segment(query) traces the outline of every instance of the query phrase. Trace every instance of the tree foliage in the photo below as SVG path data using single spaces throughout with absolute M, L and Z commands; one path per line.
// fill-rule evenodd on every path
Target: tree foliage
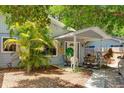
M 48 37 L 43 34 L 43 35 L 39 32 L 39 28 L 37 28 L 35 23 L 29 21 L 27 22 L 26 22 L 22 25 L 21 26 L 17 24 L 12 27 L 11 26 L 11 31 L 14 31 L 13 36 L 14 34 L 19 38 L 17 39 L 10 39 L 5 42 L 5 47 L 10 46 L 12 43 L 13 45 L 15 42 L 18 47 L 17 51 L 16 51 L 21 61 L 20 65 L 26 68 L 27 68 L 27 72 L 31 72 L 29 71 L 33 69 L 31 68 L 40 68 L 42 66 L 48 66 L 49 64 L 48 56 L 47 58 L 46 55 L 43 54 L 44 49 L 46 45 L 50 47 L 52 46 L 52 39 L 51 41 L 49 37 Z
M 50 21 L 48 17 L 48 12 L 47 12 L 49 8 L 49 6 L 25 6 L 27 5 L 20 6 L 14 5 L 16 6 L 0 6 L 0 9 L 5 16 L 6 14 L 7 19 L 7 23 L 10 25 L 12 25 L 17 22 L 20 24 L 22 24 L 27 21 L 29 21 L 37 23 L 37 26 L 38 24 L 41 28 L 44 27 L 50 23 Z
M 109 34 L 113 35 L 114 36 L 124 36 L 124 20 L 123 22 L 124 16 L 124 6 L 85 6 L 87 5 L 82 6 L 78 6 L 74 5 L 75 6 L 51 6 L 50 9 L 50 14 L 55 17 L 59 18 L 59 20 L 63 22 L 68 26 L 72 27 L 77 30 L 82 29 L 86 27 L 95 26 L 97 26 L 101 28 Z

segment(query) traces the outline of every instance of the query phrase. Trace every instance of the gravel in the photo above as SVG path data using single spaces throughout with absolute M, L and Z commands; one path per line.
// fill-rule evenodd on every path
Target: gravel
M 87 82 L 85 86 L 89 88 L 124 88 L 124 79 L 120 74 L 119 76 L 118 72 L 116 68 L 105 68 L 98 70 L 94 70 L 94 71 L 91 77 Z

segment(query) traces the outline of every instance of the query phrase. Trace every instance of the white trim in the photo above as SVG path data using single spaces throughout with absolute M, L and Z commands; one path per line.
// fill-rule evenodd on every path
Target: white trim
M 79 40 L 78 35 L 82 34 L 86 32 L 88 32 L 92 30 L 91 35 L 92 33 L 93 32 L 99 35 L 100 37 L 99 38 L 95 37 L 93 37 L 85 36 L 87 37 L 83 36 L 82 39 L 89 39 L 89 41 L 100 39 L 111 39 L 111 36 L 108 35 L 98 27 L 90 27 L 85 29 L 84 29 L 73 32 L 67 33 L 67 34 L 56 37 L 54 38 L 57 39 L 62 39 L 72 37 L 72 39 L 75 34 L 77 36 L 77 40 L 78 38 Z
M 8 36 L 2 36 L 1 39 L 1 53 L 15 53 L 16 51 L 4 51 L 3 48 L 3 38 L 9 38 L 7 39 L 12 38 Z M 16 38 L 16 37 L 12 37 L 13 38 L 17 39 Z M 17 51 L 17 46 L 16 45 L 16 49 Z
M 123 40 L 115 38 L 111 38 L 111 40 L 118 41 L 116 42 L 123 43 Z
M 76 42 L 78 45 L 79 43 L 79 52 L 78 50 L 79 54 L 78 52 L 79 56 L 79 60 L 78 58 L 80 64 L 81 59 L 80 61 L 81 55 L 81 43 L 80 42 Z M 72 41 L 64 41 L 64 56 L 66 51 L 65 52 L 66 45 L 65 47 L 66 43 L 66 42 L 70 42 L 75 43 Z
M 104 31 L 101 31 L 103 30 L 98 27 L 90 27 L 88 28 L 87 28 L 80 30 L 77 31 L 76 34 L 77 35 L 81 33 L 83 33 L 91 30 L 101 36 L 103 37 L 100 39 L 111 39 L 111 36 L 107 35 Z
M 80 64 L 81 62 L 81 44 L 82 43 L 78 42 L 79 46 L 79 60 L 78 58 Z

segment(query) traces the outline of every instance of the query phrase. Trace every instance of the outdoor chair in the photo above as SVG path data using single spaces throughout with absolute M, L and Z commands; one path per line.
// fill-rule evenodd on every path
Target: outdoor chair
M 84 60 L 83 65 L 87 67 L 94 68 L 100 68 L 100 59 L 99 59 L 94 56 L 90 56 L 88 57 L 87 55 L 85 58 L 84 56 Z

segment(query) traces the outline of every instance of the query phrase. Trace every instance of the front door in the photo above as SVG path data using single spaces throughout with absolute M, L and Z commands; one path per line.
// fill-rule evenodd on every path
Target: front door
M 70 56 L 70 57 L 73 56 L 74 50 L 74 42 L 72 41 L 65 41 L 64 54 Z M 77 48 L 77 57 L 80 63 L 80 42 L 77 42 L 76 46 Z M 71 53 L 68 53 L 69 52 Z

